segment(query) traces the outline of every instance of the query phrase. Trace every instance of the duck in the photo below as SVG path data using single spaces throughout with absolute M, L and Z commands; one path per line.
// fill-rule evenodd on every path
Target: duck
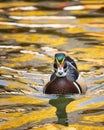
M 54 56 L 53 68 L 54 72 L 52 73 L 50 77 L 50 81 L 46 84 L 43 90 L 43 93 L 48 94 L 82 94 L 86 93 L 87 89 L 87 87 L 84 80 L 80 74 L 78 70 L 78 68 L 75 62 L 72 58 L 68 56 L 64 53 L 59 52 L 61 53 L 56 53 Z

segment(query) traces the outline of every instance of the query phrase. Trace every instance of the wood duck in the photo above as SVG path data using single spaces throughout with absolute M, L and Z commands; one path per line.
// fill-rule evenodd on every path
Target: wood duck
M 77 66 L 73 59 L 72 59 L 68 56 L 67 56 L 63 53 L 56 53 L 54 57 L 54 61 L 53 65 L 54 71 L 50 78 L 50 80 L 46 85 L 44 88 L 43 92 L 47 94 L 75 94 L 73 93 L 81 94 L 86 92 L 86 86 L 84 82 L 84 81 L 80 75 L 78 71 Z

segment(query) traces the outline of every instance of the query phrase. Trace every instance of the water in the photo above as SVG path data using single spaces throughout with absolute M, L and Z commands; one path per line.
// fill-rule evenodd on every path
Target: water
M 104 14 L 104 0 L 97 1 L 95 0 L 81 0 L 61 1 L 63 0 L 55 1 L 48 1 L 44 0 L 36 1 L 22 1 L 24 0 L 18 1 L 12 0 L 12 2 L 0 0 L 0 5 L 0 71 L 0 130 L 23 130 L 27 129 L 36 130 L 44 130 L 48 129 L 57 130 L 61 129 L 64 130 L 68 129 L 69 130 L 104 130 L 104 70 Z M 70 57 L 74 59 L 82 76 L 83 76 L 88 87 L 87 93 L 84 95 L 63 95 L 65 96 L 47 95 L 43 94 L 43 88 L 48 81 L 52 72 L 52 67 L 53 57 L 55 53 L 61 51 L 66 52 Z

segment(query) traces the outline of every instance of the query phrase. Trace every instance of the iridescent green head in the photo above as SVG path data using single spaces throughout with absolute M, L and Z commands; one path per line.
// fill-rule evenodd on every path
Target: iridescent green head
M 66 75 L 67 65 L 66 60 L 65 62 L 66 56 L 64 53 L 56 53 L 55 56 L 54 65 L 54 69 L 56 73 L 56 74 L 58 77 L 62 77 Z
M 64 53 L 56 53 L 55 56 L 55 60 L 57 60 L 60 64 L 64 61 L 66 56 L 65 55 Z

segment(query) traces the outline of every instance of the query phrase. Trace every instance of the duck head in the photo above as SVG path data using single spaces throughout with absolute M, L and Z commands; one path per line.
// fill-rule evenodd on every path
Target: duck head
M 56 53 L 54 59 L 54 65 L 53 63 L 54 70 L 56 74 L 57 77 L 62 77 L 66 76 L 67 66 L 66 59 L 66 55 L 63 53 Z

